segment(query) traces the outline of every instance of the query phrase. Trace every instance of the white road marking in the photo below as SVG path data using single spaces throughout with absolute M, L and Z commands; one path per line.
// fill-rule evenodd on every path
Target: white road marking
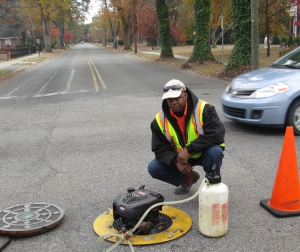
M 48 85 L 51 80 L 57 73 L 57 71 L 51 76 L 50 77 L 50 78 L 43 87 L 39 90 L 38 94 L 40 94 L 44 88 Z
M 13 93 L 26 84 L 36 77 L 38 74 L 34 76 L 30 79 L 22 84 L 18 87 L 16 88 L 6 95 L 7 96 L 11 96 L 12 92 Z
M 68 80 L 67 87 L 65 91 L 69 91 L 71 87 L 71 83 L 74 76 L 75 70 L 74 68 L 71 72 L 71 73 Z

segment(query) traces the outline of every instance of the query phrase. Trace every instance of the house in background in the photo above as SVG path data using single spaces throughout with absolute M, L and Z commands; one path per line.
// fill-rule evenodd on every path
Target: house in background
M 9 28 L 5 29 L 0 29 L 0 50 L 8 50 L 15 49 L 15 47 L 17 44 L 21 44 L 21 34 L 19 28 Z

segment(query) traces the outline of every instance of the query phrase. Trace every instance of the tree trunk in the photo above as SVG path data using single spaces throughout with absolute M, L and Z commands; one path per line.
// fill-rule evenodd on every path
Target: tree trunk
M 128 15 L 127 19 L 126 21 L 124 17 L 122 17 L 123 23 L 124 39 L 124 50 L 132 50 L 131 45 L 131 31 L 132 19 L 132 15 Z
M 211 4 L 211 0 L 195 0 L 194 2 L 195 16 L 195 44 L 193 50 L 193 51 L 190 57 L 189 62 L 208 60 L 212 59 L 215 60 L 211 50 L 210 41 L 209 43 L 210 29 Z
M 232 0 L 233 26 L 233 30 L 235 38 L 235 42 L 234 47 L 230 56 L 228 64 L 226 69 L 230 69 L 239 67 L 245 65 L 251 64 L 252 47 L 251 46 L 252 42 L 251 41 L 251 0 L 245 0 L 241 2 L 240 0 Z
M 108 29 L 104 28 L 103 31 L 104 29 L 104 41 L 102 43 L 102 45 L 106 46 L 106 30 Z M 103 43 L 104 42 L 104 45 Z
M 137 34 L 138 28 L 137 11 L 137 4 L 138 0 L 133 0 L 132 7 L 133 5 L 133 14 L 132 23 L 133 35 L 133 39 L 135 51 L 135 54 L 137 54 Z
M 45 17 L 43 13 L 41 14 L 42 22 L 44 37 L 44 42 L 45 52 L 49 53 L 53 53 L 51 46 L 50 28 L 50 24 L 51 22 L 50 17 Z
M 59 28 L 60 34 L 60 39 L 62 48 L 66 47 L 65 46 L 64 39 L 64 20 L 63 18 L 60 24 L 60 30 Z
M 63 21 L 61 22 L 62 21 L 57 21 L 55 24 L 59 31 L 59 35 L 57 36 L 56 41 L 57 48 L 63 48 L 64 46 L 64 28 Z
M 112 19 L 109 19 L 109 26 L 111 34 L 111 35 L 114 39 L 114 28 Z M 104 1 L 105 9 L 108 10 L 108 8 L 107 1 Z M 106 31 L 107 31 L 106 27 L 104 28 L 105 34 L 105 47 L 106 45 Z
M 61 44 L 60 35 L 58 35 L 56 39 L 56 46 L 57 48 L 61 48 L 62 47 Z
M 169 15 L 168 7 L 165 1 L 166 0 L 156 0 L 156 8 L 159 26 L 159 30 L 161 41 L 161 52 L 160 57 L 174 57 L 172 49 L 171 40 L 170 28 Z
M 107 41 L 106 34 L 107 30 L 108 29 L 104 28 L 104 44 L 105 48 L 107 45 Z M 103 43 L 102 44 L 103 46 Z
M 252 70 L 260 69 L 259 68 L 259 37 L 258 18 L 258 2 L 255 0 L 251 0 L 251 52 Z
M 217 42 L 216 33 L 217 29 L 211 29 L 210 33 L 210 37 L 212 46 L 212 48 L 217 48 Z

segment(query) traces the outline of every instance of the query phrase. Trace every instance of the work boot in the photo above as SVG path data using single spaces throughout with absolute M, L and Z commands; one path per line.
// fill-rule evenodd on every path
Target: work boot
M 193 184 L 194 184 L 199 180 L 200 176 L 200 174 L 194 171 L 190 172 L 192 173 L 187 174 L 184 180 L 181 185 L 174 190 L 174 193 L 178 195 L 185 194 L 189 193 L 190 190 Z

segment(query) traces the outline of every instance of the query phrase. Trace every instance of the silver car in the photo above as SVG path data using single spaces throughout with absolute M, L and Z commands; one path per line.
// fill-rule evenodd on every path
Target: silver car
M 274 62 L 271 66 L 252 71 L 241 75 L 233 79 L 231 83 L 227 87 L 221 98 L 223 115 L 227 118 L 238 122 L 260 126 L 273 127 L 279 127 L 283 128 L 287 126 L 293 126 L 295 135 L 300 135 L 300 46 Z

